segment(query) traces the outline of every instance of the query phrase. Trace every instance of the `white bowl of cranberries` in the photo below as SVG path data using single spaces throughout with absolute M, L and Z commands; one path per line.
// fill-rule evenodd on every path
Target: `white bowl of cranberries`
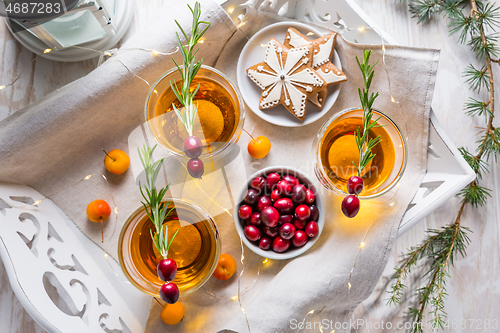
M 234 212 L 236 229 L 244 243 L 255 253 L 271 259 L 289 259 L 297 256 L 305 252 L 317 241 L 324 227 L 324 206 L 322 198 L 317 188 L 308 176 L 296 169 L 288 167 L 268 167 L 252 175 L 239 193 L 238 202 Z

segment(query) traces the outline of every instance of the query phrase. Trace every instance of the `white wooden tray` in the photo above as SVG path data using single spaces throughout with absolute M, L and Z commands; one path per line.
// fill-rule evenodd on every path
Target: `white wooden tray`
M 20 302 L 31 316 L 48 332 L 142 332 L 148 315 L 151 298 L 141 293 L 127 282 L 119 266 L 91 241 L 49 200 L 43 201 L 38 208 L 27 208 L 23 203 L 31 203 L 43 197 L 28 186 L 0 183 L 0 257 L 3 261 L 12 287 Z M 367 16 L 350 0 L 311 1 L 307 0 L 250 0 L 244 3 L 240 0 L 219 1 L 237 24 L 247 15 L 254 15 L 259 10 L 272 11 L 284 16 L 324 26 L 341 32 L 350 41 L 377 44 L 381 43 L 381 36 L 389 43 L 394 42 L 389 36 L 375 26 Z M 407 210 L 398 233 L 402 234 L 474 179 L 474 174 L 440 126 L 432 111 L 428 153 L 427 171 L 420 188 Z M 362 32 L 357 29 L 346 30 L 346 27 L 372 28 Z M 59 299 L 51 300 L 55 293 L 61 295 Z

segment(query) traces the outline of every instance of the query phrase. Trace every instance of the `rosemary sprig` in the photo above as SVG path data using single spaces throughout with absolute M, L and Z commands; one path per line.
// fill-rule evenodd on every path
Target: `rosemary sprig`
M 152 156 L 156 146 L 156 145 L 149 149 L 145 144 L 142 150 L 138 147 L 139 156 L 142 164 L 145 170 L 146 180 L 146 185 L 142 186 L 139 180 L 139 185 L 141 193 L 145 201 L 141 201 L 145 210 L 155 227 L 155 231 L 150 230 L 151 236 L 154 243 L 161 256 L 165 259 L 167 258 L 168 252 L 173 240 L 177 234 L 178 229 L 168 244 L 168 226 L 163 225 L 164 220 L 171 212 L 174 208 L 168 209 L 171 202 L 163 202 L 163 198 L 168 190 L 169 186 L 164 187 L 157 191 L 155 184 L 164 159 L 163 158 L 152 164 Z
M 182 81 L 179 89 L 175 81 L 170 83 L 172 89 L 176 97 L 184 108 L 181 112 L 173 103 L 172 105 L 174 110 L 184 126 L 189 135 L 192 136 L 194 122 L 197 112 L 197 106 L 193 105 L 193 99 L 200 87 L 199 83 L 195 89 L 191 91 L 190 86 L 198 71 L 202 64 L 203 59 L 196 62 L 196 55 L 198 50 L 194 51 L 195 46 L 210 26 L 211 22 L 200 21 L 201 9 L 199 2 L 195 2 L 194 10 L 189 4 L 188 6 L 193 16 L 192 29 L 192 33 L 189 38 L 187 34 L 176 19 L 175 21 L 185 39 L 189 42 L 186 46 L 183 44 L 178 33 L 176 32 L 177 42 L 183 58 L 183 63 L 182 67 L 173 59 L 176 66 L 181 74 Z M 200 24 L 207 25 L 200 31 Z
M 357 147 L 359 151 L 360 158 L 358 166 L 353 162 L 358 172 L 358 176 L 361 177 L 362 171 L 373 159 L 377 155 L 372 152 L 372 150 L 380 141 L 380 136 L 373 138 L 369 138 L 369 131 L 374 128 L 381 127 L 378 123 L 379 118 L 372 122 L 372 107 L 374 100 L 378 97 L 379 93 L 369 93 L 370 86 L 375 73 L 373 69 L 378 62 L 378 61 L 371 65 L 369 65 L 369 60 L 372 50 L 366 51 L 363 47 L 363 59 L 361 64 L 357 56 L 355 57 L 363 76 L 364 82 L 364 89 L 358 88 L 358 91 L 363 110 L 363 125 L 358 127 L 354 134 Z

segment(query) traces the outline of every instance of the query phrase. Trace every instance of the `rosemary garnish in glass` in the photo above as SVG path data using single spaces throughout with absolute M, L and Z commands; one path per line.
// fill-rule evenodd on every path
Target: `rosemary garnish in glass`
M 358 88 L 359 95 L 363 110 L 363 125 L 358 127 L 354 134 L 356 143 L 360 156 L 359 164 L 357 165 L 353 162 L 358 172 L 358 177 L 362 177 L 362 172 L 367 165 L 372 161 L 376 154 L 371 151 L 380 141 L 380 135 L 374 138 L 369 138 L 369 133 L 370 129 L 382 126 L 377 123 L 381 116 L 374 121 L 372 121 L 372 106 L 374 101 L 379 95 L 379 93 L 369 93 L 369 89 L 374 75 L 374 67 L 378 62 L 378 61 L 371 65 L 369 65 L 369 60 L 372 50 L 365 51 L 363 47 L 363 60 L 361 64 L 357 56 L 356 57 L 357 63 L 362 73 L 365 87 L 363 89 Z
M 172 89 L 177 99 L 184 106 L 183 110 L 178 109 L 172 104 L 174 111 L 183 124 L 190 137 L 193 135 L 193 128 L 194 122 L 197 112 L 197 107 L 193 103 L 193 99 L 201 85 L 199 85 L 193 90 L 189 89 L 191 84 L 202 64 L 203 59 L 196 62 L 196 55 L 199 50 L 193 51 L 195 46 L 211 24 L 210 22 L 200 21 L 201 9 L 199 2 L 196 2 L 194 8 L 188 5 L 193 15 L 192 30 L 192 35 L 189 37 L 176 19 L 175 21 L 188 43 L 187 46 L 183 44 L 178 33 L 176 33 L 178 46 L 181 52 L 183 59 L 183 63 L 182 67 L 173 59 L 176 66 L 181 74 L 182 80 L 180 90 L 175 81 L 170 83 Z M 207 25 L 200 31 L 200 24 Z
M 155 149 L 156 145 L 151 148 L 148 148 L 144 145 L 143 149 L 138 148 L 139 155 L 143 166 L 145 170 L 146 180 L 146 185 L 142 186 L 139 180 L 139 185 L 141 193 L 145 201 L 141 201 L 147 214 L 155 227 L 155 231 L 151 230 L 150 231 L 153 242 L 163 259 L 166 259 L 168 254 L 169 249 L 173 241 L 179 230 L 178 229 L 169 242 L 168 241 L 168 226 L 163 225 L 164 220 L 172 211 L 174 207 L 169 210 L 168 209 L 171 202 L 162 202 L 164 196 L 168 190 L 169 185 L 157 190 L 155 184 L 164 159 L 163 158 L 152 164 L 152 156 Z

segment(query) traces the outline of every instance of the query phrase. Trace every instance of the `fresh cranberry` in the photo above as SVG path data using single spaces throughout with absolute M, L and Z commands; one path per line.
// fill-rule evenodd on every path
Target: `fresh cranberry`
M 259 198 L 257 205 L 258 210 L 261 211 L 267 206 L 272 206 L 272 202 L 269 196 L 265 195 Z
M 281 198 L 280 191 L 278 189 L 274 189 L 271 193 L 271 200 L 276 201 L 280 199 Z
M 198 137 L 194 136 L 188 136 L 184 141 L 183 145 L 184 153 L 190 158 L 197 158 L 201 155 L 203 148 L 202 142 L 201 141 Z
M 259 243 L 259 248 L 263 249 L 261 250 L 266 250 L 270 249 L 272 241 L 271 240 L 269 237 L 263 236 L 265 237 L 262 237 Z
M 285 251 L 289 248 L 290 242 L 291 241 L 282 238 L 282 237 L 279 236 L 275 238 L 272 245 L 273 251 L 280 253 L 284 252 Z
M 273 227 L 263 226 L 262 231 L 268 236 L 272 238 L 276 237 L 278 234 L 278 229 L 277 227 Z
M 202 161 L 200 159 L 196 158 L 191 158 L 187 163 L 187 169 L 189 174 L 194 178 L 196 178 L 201 179 L 203 174 L 204 174 L 204 165 Z
M 309 189 L 306 189 L 306 196 L 305 203 L 310 205 L 314 203 L 315 199 L 315 195 L 313 191 Z
M 296 230 L 293 224 L 289 223 L 286 223 L 282 225 L 279 230 L 279 234 L 282 238 L 287 240 L 291 239 L 294 235 Z
M 175 279 L 175 278 L 177 271 L 177 266 L 176 262 L 172 259 L 163 259 L 158 263 L 157 268 L 157 272 L 158 276 L 162 281 L 169 282 Z
M 252 181 L 251 186 L 252 188 L 256 190 L 261 194 L 266 184 L 266 181 L 264 177 L 257 177 Z
M 238 213 L 239 217 L 244 220 L 246 220 L 250 218 L 253 212 L 251 207 L 247 205 L 243 205 L 239 208 Z
M 319 217 L 319 210 L 317 206 L 315 205 L 311 205 L 310 208 L 311 213 L 310 218 L 310 220 L 315 221 L 317 221 Z
M 291 190 L 292 188 L 290 184 L 286 180 L 282 180 L 277 183 L 276 188 L 277 189 L 279 190 L 279 194 L 282 195 L 287 195 L 287 196 L 291 195 Z
M 253 225 L 249 225 L 244 228 L 244 233 L 247 238 L 251 241 L 256 241 L 260 239 L 261 235 L 261 233 L 259 229 Z
M 299 205 L 295 210 L 295 215 L 298 220 L 306 220 L 310 217 L 311 213 L 309 206 L 305 205 Z
M 266 226 L 273 227 L 277 225 L 279 221 L 280 217 L 278 212 L 275 208 L 271 206 L 266 206 L 261 212 L 261 219 L 262 221 Z
M 176 303 L 179 298 L 179 290 L 176 284 L 171 282 L 169 283 L 164 283 L 160 289 L 160 295 L 161 299 L 167 303 L 172 304 Z
M 306 189 L 304 185 L 300 184 L 298 185 L 293 186 L 292 190 L 291 199 L 292 200 L 294 204 L 298 205 L 303 204 L 306 198 Z
M 296 219 L 295 219 L 293 223 L 295 228 L 297 229 L 295 230 L 301 230 L 305 229 L 305 227 L 307 223 L 307 221 L 303 221 Z
M 250 224 L 255 225 L 253 226 L 258 226 L 262 224 L 261 217 L 260 213 L 256 212 L 252 214 L 250 218 Z
M 356 195 L 359 195 L 361 191 L 362 191 L 364 187 L 364 184 L 363 179 L 357 176 L 352 176 L 348 179 L 347 184 L 347 189 L 348 193 Z
M 276 185 L 280 180 L 280 175 L 276 173 L 269 173 L 271 174 L 267 175 L 266 182 L 266 184 L 268 191 L 272 191 L 275 184 Z
M 259 192 L 254 189 L 249 189 L 248 188 L 247 193 L 244 199 L 244 203 L 245 203 L 248 205 L 255 205 L 259 199 Z
M 360 203 L 359 198 L 353 195 L 349 195 L 343 199 L 341 206 L 342 211 L 346 217 L 351 218 L 355 217 L 358 213 L 360 208 Z
M 299 180 L 295 177 L 291 175 L 286 175 L 282 178 L 285 180 L 289 183 L 292 187 L 299 184 Z
M 293 215 L 288 214 L 286 215 L 281 215 L 280 218 L 280 223 L 284 224 L 285 223 L 292 223 L 293 221 Z
M 274 206 L 280 213 L 285 214 L 292 212 L 294 206 L 292 202 L 293 201 L 288 198 L 280 198 L 282 199 L 278 199 L 274 204 Z
M 316 236 L 319 232 L 319 228 L 317 222 L 313 221 L 310 221 L 305 228 L 305 233 L 306 231 L 307 236 L 311 237 L 311 238 Z
M 308 237 L 306 233 L 302 230 L 297 230 L 292 240 L 292 244 L 296 247 L 300 247 L 304 245 L 308 242 Z

